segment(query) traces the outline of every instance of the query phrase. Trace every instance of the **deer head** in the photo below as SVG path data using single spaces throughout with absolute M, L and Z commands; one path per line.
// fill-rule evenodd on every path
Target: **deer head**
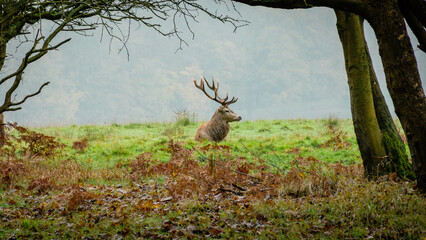
M 200 80 L 200 84 L 197 84 L 196 80 L 193 80 L 195 86 L 203 92 L 208 98 L 217 102 L 221 104 L 209 122 L 200 126 L 197 130 L 195 140 L 207 139 L 209 140 L 218 142 L 223 140 L 229 132 L 230 127 L 228 122 L 239 121 L 242 119 L 239 115 L 233 112 L 229 107 L 230 104 L 237 102 L 238 98 L 231 97 L 233 98 L 228 101 L 228 93 L 225 98 L 221 98 L 218 94 L 219 84 L 218 82 L 215 83 L 213 78 L 211 85 L 204 77 Z M 206 92 L 204 83 L 215 93 L 214 97 L 211 96 Z

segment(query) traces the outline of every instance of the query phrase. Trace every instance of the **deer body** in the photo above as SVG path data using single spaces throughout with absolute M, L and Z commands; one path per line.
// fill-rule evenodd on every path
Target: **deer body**
M 212 141 L 219 142 L 225 139 L 230 129 L 228 122 L 236 121 L 240 121 L 242 118 L 230 109 L 224 106 L 220 106 L 215 113 L 209 122 L 203 124 L 198 128 L 195 136 L 195 140 L 198 141 L 205 139 Z
M 206 96 L 215 101 L 221 104 L 209 122 L 206 123 L 199 126 L 195 135 L 195 140 L 198 141 L 205 139 L 216 142 L 219 142 L 225 139 L 230 129 L 229 122 L 239 121 L 243 118 L 234 112 L 227 106 L 239 100 L 234 98 L 227 102 L 228 96 L 223 99 L 218 96 L 217 92 L 219 85 L 215 86 L 214 80 L 211 86 L 204 77 L 204 80 L 210 89 L 211 89 L 216 93 L 214 98 L 207 94 L 204 88 L 204 83 L 202 78 L 201 82 L 198 86 L 195 80 L 194 81 L 195 86 L 204 92 Z

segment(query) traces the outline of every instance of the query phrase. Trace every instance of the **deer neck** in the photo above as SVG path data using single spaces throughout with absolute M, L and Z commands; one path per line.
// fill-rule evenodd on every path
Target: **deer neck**
M 210 121 L 211 122 L 215 122 L 217 124 L 228 126 L 229 126 L 228 122 L 227 121 L 223 115 L 224 114 L 219 113 L 219 110 L 216 110 L 215 114 L 212 117 Z
M 209 122 L 208 126 L 208 131 L 210 135 L 214 141 L 221 141 L 225 138 L 228 133 L 230 129 L 230 125 L 228 123 L 222 116 L 217 110 Z

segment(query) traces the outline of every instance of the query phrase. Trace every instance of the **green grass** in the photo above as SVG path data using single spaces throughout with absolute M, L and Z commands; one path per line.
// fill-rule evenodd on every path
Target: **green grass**
M 165 160 L 171 156 L 164 150 L 164 144 L 171 139 L 179 140 L 188 148 L 203 146 L 208 143 L 198 143 L 192 140 L 199 124 L 192 122 L 188 124 L 182 124 L 176 123 L 134 123 L 123 125 L 93 126 L 48 127 L 35 130 L 55 137 L 68 146 L 67 151 L 70 158 L 85 166 L 97 169 L 114 167 L 115 163 L 123 163 L 146 151 L 152 153 L 154 158 Z M 328 129 L 328 120 L 311 120 L 297 119 L 299 120 L 248 121 L 231 124 L 231 131 L 224 144 L 231 148 L 232 153 L 244 156 L 255 161 L 256 157 L 251 154 L 248 150 L 265 160 L 274 162 L 280 165 L 287 166 L 289 161 L 294 158 L 295 154 L 286 152 L 299 147 L 301 156 L 312 156 L 326 162 L 335 163 L 339 162 L 348 164 L 361 162 L 359 153 L 350 120 L 338 120 L 339 129 L 348 137 L 344 140 L 352 145 L 345 149 L 336 150 L 331 148 L 326 148 L 321 146 L 335 135 Z M 70 148 L 74 141 L 79 141 L 84 139 L 88 141 L 88 147 L 82 154 Z
M 140 123 L 37 128 L 31 130 L 54 137 L 65 146 L 62 152 L 50 157 L 42 157 L 25 153 L 21 145 L 17 150 L 18 154 L 8 160 L 0 160 L 0 239 L 198 239 L 209 238 L 232 239 L 381 239 L 426 239 L 426 199 L 415 192 L 415 183 L 396 180 L 372 182 L 362 178 L 361 160 L 351 121 L 334 118 L 313 120 L 298 119 L 294 120 L 246 121 L 231 124 L 231 131 L 226 140 L 218 145 L 207 142 L 194 142 L 193 137 L 199 124 L 193 116 L 183 114 L 172 123 Z M 72 148 L 75 142 L 88 145 L 82 150 Z M 259 183 L 251 177 L 263 180 Z

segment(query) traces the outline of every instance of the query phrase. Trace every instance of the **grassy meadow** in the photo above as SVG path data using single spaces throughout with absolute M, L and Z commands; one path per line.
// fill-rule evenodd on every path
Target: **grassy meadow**
M 216 144 L 209 142 L 196 142 L 192 139 L 199 124 L 189 114 L 182 114 L 172 123 L 142 123 L 54 127 L 27 129 L 17 127 L 9 136 L 9 142 L 0 152 L 0 239 L 277 239 L 426 239 L 426 200 L 416 192 L 415 182 L 406 182 L 391 174 L 373 182 L 363 178 L 362 164 L 351 121 L 333 118 L 312 120 L 298 119 L 294 120 L 246 121 L 231 124 L 231 130 L 226 141 Z

